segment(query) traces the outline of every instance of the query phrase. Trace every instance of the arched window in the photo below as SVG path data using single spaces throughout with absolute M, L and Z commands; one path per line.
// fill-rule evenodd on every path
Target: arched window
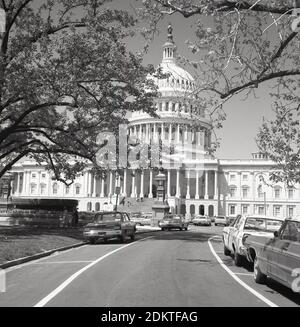
M 204 215 L 205 213 L 205 209 L 204 205 L 200 205 L 199 208 L 199 213 L 200 215 Z
M 208 213 L 209 217 L 213 217 L 214 215 L 214 206 L 213 205 L 209 205 L 208 209 Z
M 192 204 L 190 206 L 190 214 L 193 215 L 195 214 L 195 206 L 196 205 Z
M 95 206 L 95 210 L 96 212 L 100 211 L 100 203 L 98 202 L 96 202 Z
M 58 192 L 58 184 L 56 183 L 55 182 L 52 186 L 52 192 L 53 194 L 57 194 Z
M 89 202 L 87 204 L 87 211 L 92 211 L 92 204 L 93 203 Z

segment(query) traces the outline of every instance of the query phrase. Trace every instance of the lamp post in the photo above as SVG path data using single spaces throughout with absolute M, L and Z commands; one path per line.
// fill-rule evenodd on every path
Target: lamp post
M 119 174 L 120 173 L 116 172 L 116 178 L 115 176 L 116 181 L 116 185 L 115 189 L 116 195 L 116 200 L 115 211 L 117 211 L 118 199 L 118 197 L 120 193 L 120 188 L 118 183 L 120 178 Z

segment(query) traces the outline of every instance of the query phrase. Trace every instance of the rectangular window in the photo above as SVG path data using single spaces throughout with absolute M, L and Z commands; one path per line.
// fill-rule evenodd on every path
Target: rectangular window
M 67 186 L 65 192 L 67 194 L 71 193 L 70 192 L 70 188 L 71 187 Z
M 247 198 L 248 196 L 248 187 L 247 189 L 246 187 L 242 189 L 242 194 L 243 198 Z
M 261 215 L 265 215 L 265 207 L 263 206 L 259 206 L 258 209 L 258 214 Z
M 280 189 L 278 188 L 276 189 L 275 190 L 275 197 L 276 199 L 280 198 Z
M 243 205 L 242 208 L 242 214 L 244 215 L 248 214 L 248 205 Z
M 230 207 L 229 213 L 230 211 L 230 215 L 235 215 L 235 207 L 237 206 L 233 205 L 230 205 L 229 209 Z
M 288 189 L 288 197 L 289 199 L 293 199 L 294 195 L 294 189 Z
M 244 174 L 242 176 L 242 180 L 245 181 L 249 180 L 248 179 L 248 175 Z
M 230 176 L 230 181 L 235 181 L 236 179 L 236 175 L 232 174 Z
M 235 187 L 231 187 L 230 190 L 230 195 L 233 199 L 235 197 L 236 193 L 236 188 Z
M 280 206 L 275 206 L 274 209 L 274 216 L 276 217 L 280 216 L 281 209 Z
M 42 178 L 46 178 L 46 174 L 44 173 L 42 173 L 41 176 Z
M 36 178 L 36 174 L 34 173 L 32 173 L 32 178 L 35 179 Z
M 293 217 L 294 215 L 294 207 L 293 206 L 289 206 L 288 209 L 288 217 Z

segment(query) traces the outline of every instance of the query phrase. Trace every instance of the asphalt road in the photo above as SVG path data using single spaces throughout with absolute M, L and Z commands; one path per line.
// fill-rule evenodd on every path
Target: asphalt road
M 168 307 L 255 306 L 261 307 L 276 306 L 300 306 L 300 297 L 281 285 L 271 281 L 266 285 L 257 285 L 253 280 L 251 269 L 246 265 L 242 267 L 235 267 L 231 258 L 223 256 L 223 247 L 220 237 L 223 227 L 198 227 L 192 226 L 189 231 L 156 232 L 140 235 L 135 242 L 128 241 L 125 245 L 112 241 L 105 244 L 87 245 L 6 270 L 7 289 L 5 293 L 0 293 L 0 307 L 11 306 L 84 306 L 111 307 L 164 306 Z

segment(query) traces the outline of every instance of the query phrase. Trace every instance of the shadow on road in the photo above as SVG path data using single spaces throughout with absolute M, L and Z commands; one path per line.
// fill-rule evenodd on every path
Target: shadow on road
M 267 293 L 275 294 L 279 294 L 285 297 L 291 301 L 298 305 L 300 305 L 300 294 L 294 293 L 292 290 L 269 278 L 268 279 L 266 286 L 270 289 L 264 291 Z

